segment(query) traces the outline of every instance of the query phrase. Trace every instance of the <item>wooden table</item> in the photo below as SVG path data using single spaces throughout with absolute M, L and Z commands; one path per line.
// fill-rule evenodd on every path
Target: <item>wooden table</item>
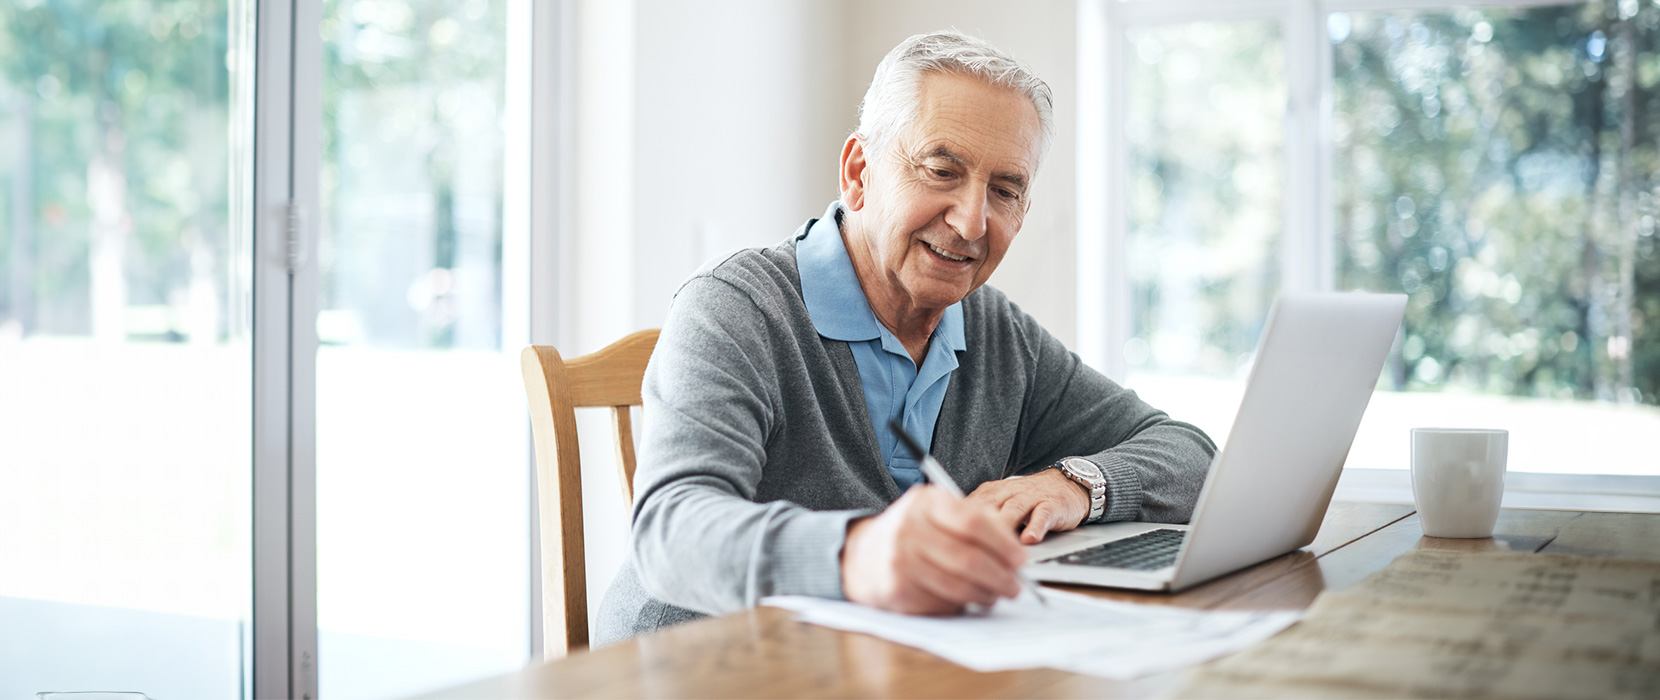
M 1168 688 L 1181 677 L 1178 671 L 1125 683 L 1049 669 L 985 673 L 971 671 L 920 651 L 872 637 L 795 622 L 783 610 L 761 608 L 673 627 L 617 645 L 529 666 L 520 671 L 434 693 L 430 698 L 681 697 L 694 698 L 791 697 L 1146 697 Z M 1471 551 L 1521 551 L 1660 560 L 1660 515 L 1511 509 L 1502 510 L 1494 539 L 1467 540 L 1424 537 L 1412 507 L 1405 505 L 1334 502 L 1311 546 L 1177 594 L 1150 594 L 1070 587 L 1061 588 L 1117 600 L 1215 610 L 1305 609 L 1321 591 L 1342 589 L 1381 569 L 1401 553 L 1417 548 Z

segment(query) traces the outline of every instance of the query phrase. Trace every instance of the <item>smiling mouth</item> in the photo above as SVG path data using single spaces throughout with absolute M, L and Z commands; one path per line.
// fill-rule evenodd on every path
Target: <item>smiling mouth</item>
M 966 261 L 970 259 L 969 257 L 951 253 L 931 244 L 924 243 L 935 254 L 947 260 L 958 262 Z

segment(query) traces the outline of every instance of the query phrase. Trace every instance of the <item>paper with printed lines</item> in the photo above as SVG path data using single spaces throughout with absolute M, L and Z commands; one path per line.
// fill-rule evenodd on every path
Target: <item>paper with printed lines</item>
M 1531 699 L 1660 697 L 1660 563 L 1524 553 L 1466 553 L 1416 549 L 1350 589 L 1322 594 L 1295 628 L 1241 653 L 1200 668 L 1176 697 L 1272 697 L 1276 698 L 1469 697 Z

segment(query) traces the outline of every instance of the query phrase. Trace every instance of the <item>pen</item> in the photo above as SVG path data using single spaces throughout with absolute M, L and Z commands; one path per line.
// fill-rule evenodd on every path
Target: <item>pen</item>
M 963 499 L 965 494 L 934 457 L 922 449 L 921 445 L 906 432 L 901 422 L 896 419 L 890 419 L 890 426 L 906 449 L 920 460 L 922 472 L 925 478 L 943 489 L 957 500 Z M 1042 605 L 1047 606 L 1047 601 L 1040 591 L 1038 585 L 1017 569 L 1016 575 L 1024 587 L 1031 592 Z

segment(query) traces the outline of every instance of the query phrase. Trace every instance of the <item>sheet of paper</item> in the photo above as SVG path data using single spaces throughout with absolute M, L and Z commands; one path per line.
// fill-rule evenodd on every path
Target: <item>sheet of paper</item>
M 1048 667 L 1118 679 L 1127 679 L 1200 662 L 1265 639 L 1296 621 L 1296 613 L 1216 613 L 1104 601 L 1063 591 L 1045 590 L 1048 607 L 1028 596 L 1002 601 L 988 611 L 949 617 L 910 616 L 882 611 L 847 602 L 796 596 L 763 598 L 762 604 L 791 610 L 802 621 L 849 631 L 866 633 L 927 651 L 979 672 Z
M 1335 697 L 1660 698 L 1660 563 L 1516 553 L 1480 554 L 1419 550 L 1401 556 L 1387 568 L 1346 591 L 1322 594 L 1298 625 L 1262 645 L 1201 668 L 1177 697 Z

